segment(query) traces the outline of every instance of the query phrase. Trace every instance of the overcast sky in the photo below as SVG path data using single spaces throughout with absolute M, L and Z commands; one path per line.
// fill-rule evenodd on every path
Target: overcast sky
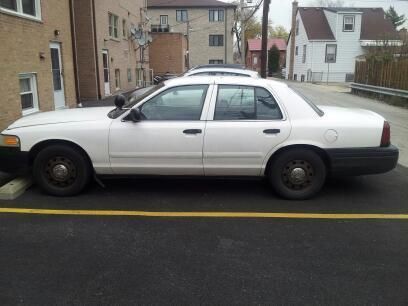
M 271 3 L 269 15 L 270 19 L 272 19 L 274 25 L 283 25 L 286 29 L 290 29 L 291 8 L 292 4 L 292 0 L 271 0 Z M 394 6 L 394 7 L 398 14 L 405 14 L 408 18 L 408 0 L 385 0 L 381 1 L 373 0 L 344 0 L 345 6 L 362 7 L 383 7 L 385 11 L 390 5 Z M 314 2 L 313 0 L 298 0 L 300 6 L 312 6 Z M 262 15 L 262 7 L 257 14 L 260 19 Z M 253 4 L 258 3 L 259 0 L 252 0 Z M 408 22 L 403 26 L 408 27 Z M 231 0 L 228 2 L 232 2 Z

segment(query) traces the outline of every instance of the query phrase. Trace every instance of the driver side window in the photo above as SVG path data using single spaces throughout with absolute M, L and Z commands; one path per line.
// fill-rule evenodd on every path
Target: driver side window
M 141 106 L 140 110 L 146 121 L 147 120 L 200 120 L 201 114 L 207 91 L 209 85 L 190 85 L 188 86 L 182 86 L 171 88 L 159 94 L 148 101 Z

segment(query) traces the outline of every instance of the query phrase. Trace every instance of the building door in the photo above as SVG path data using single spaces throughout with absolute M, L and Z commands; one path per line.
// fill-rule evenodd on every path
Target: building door
M 61 47 L 60 43 L 51 43 L 50 46 L 51 57 L 52 73 L 53 82 L 54 100 L 55 109 L 65 108 L 65 96 L 64 91 L 63 74 L 63 70 L 61 58 Z
M 103 61 L 103 65 L 104 83 L 104 91 L 105 95 L 110 95 L 110 79 L 109 60 L 109 55 L 108 50 L 104 50 L 102 51 Z

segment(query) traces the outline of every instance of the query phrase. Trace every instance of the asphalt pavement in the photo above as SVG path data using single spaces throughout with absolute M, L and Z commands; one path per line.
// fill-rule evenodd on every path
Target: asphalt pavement
M 94 182 L 85 192 L 76 197 L 58 198 L 45 195 L 35 185 L 14 201 L 0 201 L 0 305 L 182 305 L 186 304 L 237 305 L 408 305 L 408 168 L 398 164 L 396 169 L 386 174 L 349 178 L 329 179 L 319 196 L 307 201 L 289 201 L 278 198 L 265 181 L 237 179 L 126 179 L 104 180 L 105 188 Z M 163 213 L 161 217 L 124 216 L 114 215 L 118 212 L 148 212 Z M 281 218 L 249 217 L 255 212 L 260 214 L 281 213 Z M 313 213 L 332 215 L 332 219 L 303 218 Z M 214 213 L 209 217 L 192 217 L 193 213 Z M 230 217 L 217 217 L 216 212 L 231 213 Z M 365 219 L 368 214 L 380 215 L 377 219 Z M 348 93 L 339 93 L 338 99 L 349 97 Z M 362 218 L 352 220 L 347 217 L 351 214 Z M 86 209 L 89 215 L 78 215 Z M 391 219 L 391 213 L 402 219 Z

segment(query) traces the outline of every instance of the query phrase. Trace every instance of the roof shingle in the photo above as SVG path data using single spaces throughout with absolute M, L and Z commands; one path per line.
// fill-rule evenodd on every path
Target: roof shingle
M 299 12 L 304 26 L 309 40 L 335 40 L 335 38 L 330 27 L 322 8 L 312 7 L 299 7 Z
M 285 51 L 287 47 L 285 39 L 279 38 L 271 38 L 269 39 L 268 40 L 267 49 L 269 50 L 274 44 L 277 46 L 280 51 Z M 260 39 L 248 39 L 247 44 L 248 42 L 248 51 L 260 51 L 261 49 L 261 44 L 262 40 Z

